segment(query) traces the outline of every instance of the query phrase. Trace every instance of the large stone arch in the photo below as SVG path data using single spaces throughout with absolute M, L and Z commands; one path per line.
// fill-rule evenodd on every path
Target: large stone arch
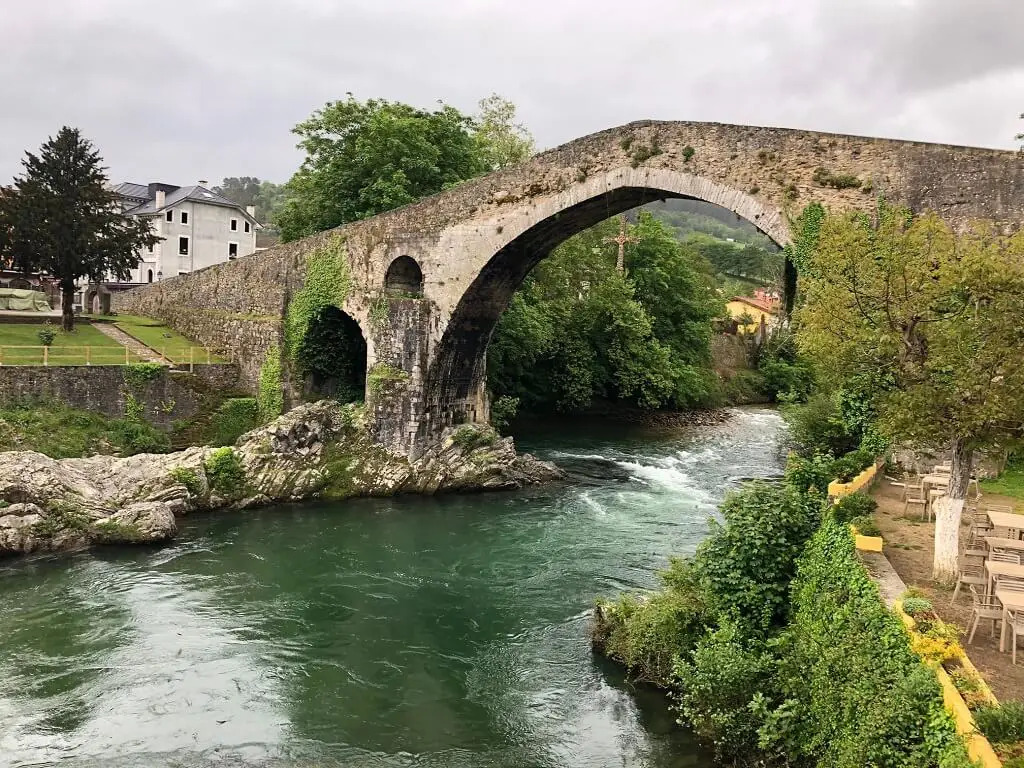
M 303 286 L 309 256 L 335 239 L 343 242 L 349 289 L 341 307 L 365 330 L 369 365 L 402 369 L 401 394 L 373 406 L 377 439 L 394 450 L 416 453 L 437 438 L 444 424 L 487 418 L 486 404 L 472 394 L 454 400 L 435 386 L 449 374 L 471 385 L 482 380 L 476 367 L 479 345 L 455 344 L 458 327 L 475 329 L 478 335 L 536 257 L 571 229 L 662 196 L 696 198 L 722 205 L 754 223 L 780 245 L 788 241 L 787 220 L 813 200 L 833 209 L 869 209 L 880 194 L 915 211 L 937 211 L 957 229 L 983 218 L 1012 229 L 1024 222 L 1024 153 L 778 128 L 678 121 L 640 121 L 588 135 L 539 154 L 521 165 L 474 179 L 400 209 L 230 262 L 114 295 L 116 310 L 159 317 L 206 345 L 225 350 L 239 363 L 242 383 L 254 389 L 267 348 L 278 343 L 289 299 Z M 402 255 L 414 260 L 422 272 L 423 296 L 402 288 L 387 294 L 387 269 Z M 454 370 L 461 353 L 474 363 L 469 376 Z
M 746 192 L 712 180 L 670 168 L 644 168 L 625 166 L 589 177 L 561 191 L 502 213 L 501 221 L 489 227 L 476 227 L 478 246 L 467 248 L 469 256 L 484 263 L 475 269 L 475 277 L 460 295 L 446 320 L 441 335 L 432 346 L 423 392 L 425 419 L 419 424 L 420 438 L 425 439 L 455 422 L 488 420 L 488 406 L 485 393 L 487 348 L 495 325 L 529 272 L 564 240 L 612 216 L 654 201 L 670 198 L 698 199 L 718 205 L 753 223 L 781 247 L 791 240 L 785 213 Z

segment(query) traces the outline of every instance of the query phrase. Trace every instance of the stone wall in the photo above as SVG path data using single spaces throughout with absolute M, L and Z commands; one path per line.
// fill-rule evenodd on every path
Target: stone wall
M 423 273 L 423 296 L 418 314 L 408 316 L 415 343 L 421 373 L 407 389 L 408 428 L 384 430 L 393 437 L 410 434 L 409 426 L 418 422 L 422 439 L 431 440 L 451 424 L 488 418 L 483 395 L 486 349 L 495 324 L 524 277 L 555 245 L 588 226 L 632 207 L 667 197 L 696 198 L 720 205 L 751 221 L 780 245 L 789 241 L 789 220 L 807 204 L 817 200 L 834 209 L 870 209 L 879 195 L 918 211 L 935 210 L 958 229 L 981 217 L 1017 229 L 1024 218 L 1024 156 L 1015 152 L 781 129 L 707 123 L 642 121 L 586 136 L 538 155 L 519 166 L 467 182 L 403 208 L 182 277 L 173 278 L 116 296 L 114 309 L 157 317 L 239 363 L 242 384 L 253 390 L 268 347 L 280 343 L 282 319 L 290 297 L 302 286 L 306 256 L 335 237 L 342 240 L 351 289 L 340 307 L 359 324 L 368 343 L 368 370 L 391 355 L 390 347 L 379 350 L 369 327 L 371 308 L 382 295 L 388 266 L 399 257 L 413 258 Z M 408 439 L 391 447 L 408 451 Z
M 0 404 L 10 404 L 22 401 L 56 400 L 78 409 L 100 413 L 113 419 L 125 416 L 125 366 L 0 366 Z M 169 430 L 176 419 L 188 420 L 202 412 L 212 410 L 214 405 L 238 388 L 238 373 L 236 367 L 228 364 L 196 365 L 194 372 L 162 370 L 157 377 L 133 394 L 143 404 L 146 419 L 158 427 Z

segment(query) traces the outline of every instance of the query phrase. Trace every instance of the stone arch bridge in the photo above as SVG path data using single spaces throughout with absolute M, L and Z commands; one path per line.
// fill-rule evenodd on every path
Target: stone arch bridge
M 404 208 L 194 273 L 146 286 L 115 297 L 115 309 L 156 316 L 204 344 L 225 351 L 239 364 L 243 380 L 254 388 L 269 349 L 283 345 L 285 319 L 295 296 L 303 289 L 307 266 L 319 258 L 340 259 L 345 288 L 334 297 L 335 304 L 359 324 L 367 344 L 367 404 L 373 409 L 377 440 L 394 450 L 415 456 L 454 423 L 487 421 L 489 412 L 485 389 L 485 352 L 494 324 L 529 271 L 561 241 L 603 219 L 651 201 L 668 198 L 695 198 L 722 206 L 751 222 L 781 246 L 789 242 L 788 220 L 814 199 L 834 208 L 867 208 L 879 193 L 916 211 L 934 210 L 958 227 L 982 217 L 1016 228 L 1024 218 L 1024 158 L 1015 152 L 779 129 L 704 123 L 643 121 L 593 134 L 539 154 L 521 166 L 478 178 Z

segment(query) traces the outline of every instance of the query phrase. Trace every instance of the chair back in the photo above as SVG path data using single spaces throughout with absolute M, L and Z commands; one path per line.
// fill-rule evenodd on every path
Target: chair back
M 998 580 L 998 589 L 1019 592 L 1024 592 L 1024 580 L 1008 577 L 1003 577 Z
M 951 464 L 938 464 L 933 469 L 933 474 L 951 474 Z
M 999 562 L 1020 565 L 1021 561 L 1020 554 L 1016 552 L 1012 552 L 1005 550 L 1000 550 L 996 549 L 991 553 L 989 559 L 994 562 Z
M 975 609 L 985 607 L 986 603 L 986 599 L 984 594 L 979 589 L 976 585 L 970 583 L 969 588 L 973 606 Z
M 985 504 L 985 511 L 992 512 L 1012 514 L 1015 511 L 1011 505 L 997 504 L 990 504 Z

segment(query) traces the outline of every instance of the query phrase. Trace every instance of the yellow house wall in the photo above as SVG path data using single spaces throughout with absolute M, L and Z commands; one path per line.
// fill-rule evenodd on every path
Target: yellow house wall
M 737 319 L 746 312 L 754 318 L 754 322 L 741 327 L 745 333 L 755 331 L 759 326 L 763 316 L 766 324 L 770 325 L 775 317 L 772 314 L 765 312 L 747 304 L 739 301 L 729 301 L 726 306 L 729 314 L 732 319 Z

